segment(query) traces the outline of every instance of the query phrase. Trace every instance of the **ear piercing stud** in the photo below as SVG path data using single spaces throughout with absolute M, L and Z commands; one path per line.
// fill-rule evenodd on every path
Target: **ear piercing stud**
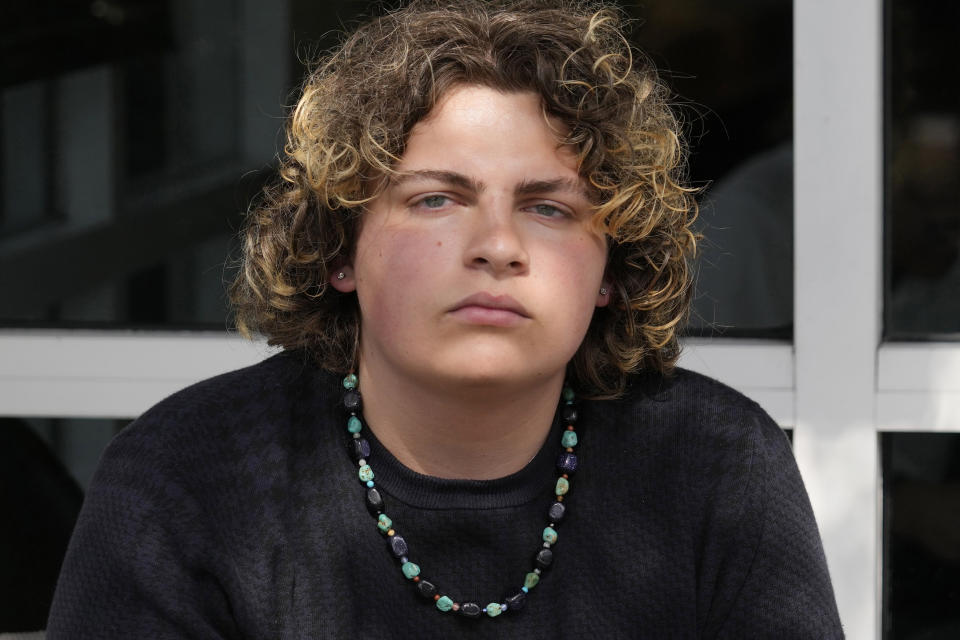
M 608 294 L 608 289 L 605 287 L 601 287 L 599 291 L 600 295 L 604 296 Z
M 336 276 L 337 280 L 341 280 L 345 279 L 346 276 L 344 272 L 343 271 L 339 271 Z

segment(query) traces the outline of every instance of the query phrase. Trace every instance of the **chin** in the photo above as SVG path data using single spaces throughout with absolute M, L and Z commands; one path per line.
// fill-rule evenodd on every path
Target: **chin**
M 452 386 L 480 389 L 489 389 L 506 386 L 518 387 L 545 381 L 557 375 L 563 376 L 566 369 L 566 361 L 558 362 L 534 362 L 527 353 L 519 357 L 512 355 L 508 357 L 494 357 L 489 354 L 485 355 L 474 352 L 470 357 L 457 359 L 453 361 L 433 360 L 434 379 L 443 381 Z

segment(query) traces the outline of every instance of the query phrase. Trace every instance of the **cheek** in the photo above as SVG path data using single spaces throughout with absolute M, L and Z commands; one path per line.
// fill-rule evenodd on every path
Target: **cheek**
M 606 263 L 606 251 L 604 246 L 596 243 L 593 238 L 585 238 L 581 240 L 565 243 L 561 252 L 553 254 L 552 267 L 546 275 L 549 279 L 545 290 L 549 290 L 556 313 L 562 314 L 561 321 L 573 335 L 585 333 L 594 313 Z
M 355 271 L 357 275 L 357 291 L 364 319 L 389 326 L 418 308 L 428 299 L 432 292 L 429 284 L 436 278 L 445 245 L 442 241 L 423 232 L 414 230 L 381 228 L 360 239 L 355 260 Z
M 570 289 L 569 296 L 576 299 L 585 307 L 592 308 L 595 304 L 606 265 L 607 254 L 605 246 L 591 236 L 568 242 L 562 249 L 562 259 L 558 261 L 557 269 L 562 271 L 561 280 L 567 283 Z

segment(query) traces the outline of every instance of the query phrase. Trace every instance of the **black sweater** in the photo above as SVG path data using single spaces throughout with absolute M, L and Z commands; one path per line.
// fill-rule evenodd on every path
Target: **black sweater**
M 340 378 L 316 369 L 297 353 L 285 353 L 252 367 L 202 382 L 163 400 L 119 435 L 106 451 L 85 502 L 63 566 L 48 627 L 48 639 L 119 638 L 638 638 L 837 638 L 842 634 L 817 528 L 786 436 L 754 402 L 713 380 L 682 370 L 669 377 L 636 376 L 622 401 L 578 402 L 579 471 L 573 476 L 552 564 L 520 610 L 478 619 L 438 611 L 402 573 L 366 507 L 356 465 L 348 453 Z M 371 437 L 371 462 L 389 514 L 425 578 L 457 602 L 496 603 L 520 587 L 538 549 L 555 486 L 561 427 L 558 420 L 539 454 L 519 473 L 493 481 L 452 481 L 422 476 L 405 468 Z

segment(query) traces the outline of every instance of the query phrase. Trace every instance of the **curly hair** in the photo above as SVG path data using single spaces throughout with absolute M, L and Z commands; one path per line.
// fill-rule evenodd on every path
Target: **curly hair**
M 452 86 L 476 84 L 507 92 L 533 92 L 540 97 L 544 114 L 566 126 L 565 139 L 578 152 L 579 172 L 595 197 L 591 226 L 609 239 L 607 277 L 613 284 L 613 304 L 596 309 L 585 339 L 571 362 L 570 374 L 582 392 L 595 397 L 615 397 L 624 391 L 628 373 L 646 368 L 669 374 L 679 353 L 677 331 L 689 313 L 692 274 L 690 263 L 698 240 L 691 227 L 697 211 L 693 189 L 685 185 L 687 151 L 680 135 L 681 125 L 669 103 L 670 95 L 651 62 L 628 43 L 620 10 L 604 4 L 558 0 L 454 1 L 415 0 L 364 25 L 315 66 L 288 121 L 287 140 L 277 183 L 267 188 L 247 218 L 241 271 L 230 289 L 238 327 L 243 334 L 263 333 L 273 345 L 305 350 L 328 370 L 345 371 L 352 363 L 360 316 L 356 295 L 339 293 L 329 285 L 328 275 L 351 259 L 365 204 L 377 196 L 402 154 L 410 131 Z

